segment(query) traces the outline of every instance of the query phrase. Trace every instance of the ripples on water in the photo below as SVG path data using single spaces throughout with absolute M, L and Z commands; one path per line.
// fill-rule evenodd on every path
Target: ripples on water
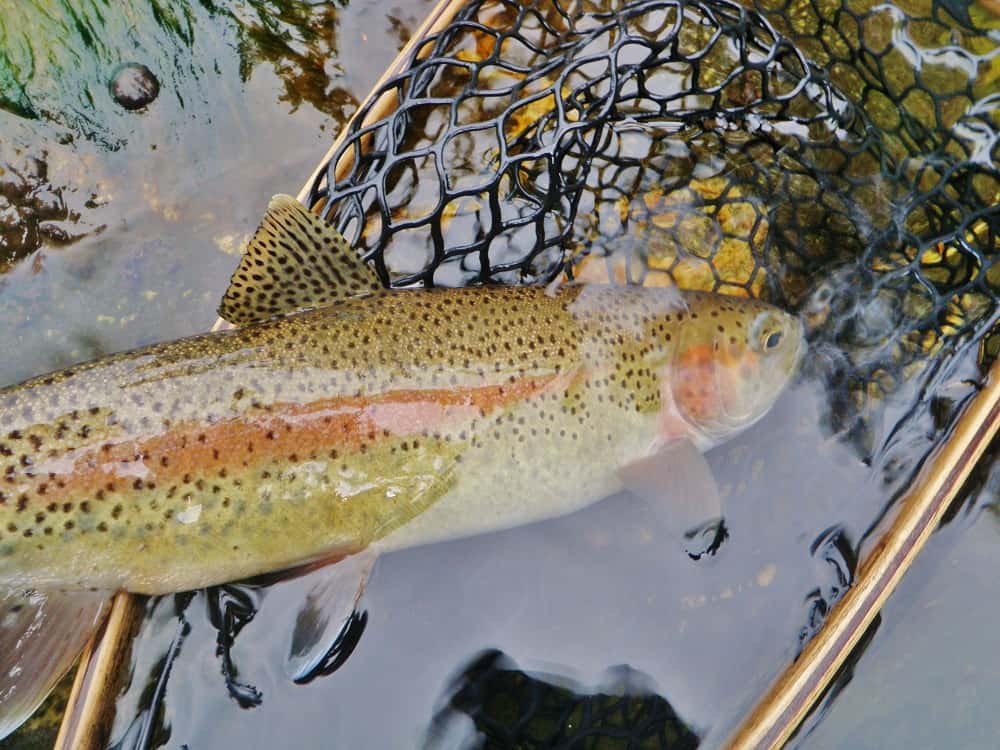
M 693 556 L 664 526 L 657 509 L 623 494 L 570 517 L 495 534 L 394 553 L 380 560 L 362 602 L 363 611 L 335 673 L 297 686 L 283 671 L 292 636 L 287 612 L 298 607 L 308 581 L 299 578 L 267 588 L 242 584 L 152 600 L 133 651 L 131 681 L 118 703 L 112 739 L 121 746 L 258 747 L 294 742 L 306 747 L 469 747 L 477 735 L 500 747 L 514 735 L 546 743 L 579 727 L 618 728 L 635 736 L 655 724 L 663 747 L 710 746 L 719 741 L 802 644 L 851 581 L 876 517 L 906 482 L 940 425 L 972 392 L 978 369 L 968 356 L 945 361 L 934 382 L 949 383 L 938 412 L 914 409 L 922 394 L 904 385 L 873 426 L 872 451 L 861 456 L 853 445 L 831 437 L 829 377 L 843 351 L 820 346 L 802 380 L 758 427 L 708 456 L 726 501 L 726 536 L 713 551 Z M 0 378 L 8 383 L 83 359 L 208 328 L 243 239 L 273 192 L 296 192 L 342 123 L 428 9 L 428 2 L 311 5 L 297 2 L 199 4 L 130 3 L 120 16 L 90 2 L 59 3 L 43 23 L 33 1 L 5 20 L 2 64 L 21 72 L 21 86 L 4 88 L 0 229 L 5 274 L 0 285 L 4 350 L 19 353 L 0 361 Z M 990 743 L 999 722 L 987 696 L 1000 682 L 1000 664 L 989 647 L 995 618 L 996 483 L 990 475 L 948 527 L 936 537 L 887 608 L 860 658 L 803 744 L 807 747 L 861 746 L 875 738 L 940 745 L 959 732 L 967 744 Z M 834 305 L 849 324 L 854 357 L 873 356 L 901 313 L 878 296 L 861 294 L 849 273 L 834 273 L 803 305 L 820 322 Z M 107 83 L 118 65 L 132 61 L 149 66 L 161 87 L 146 108 L 128 112 L 113 100 Z M 30 53 L 52 38 L 47 75 L 27 73 Z M 85 51 L 78 65 L 66 50 Z

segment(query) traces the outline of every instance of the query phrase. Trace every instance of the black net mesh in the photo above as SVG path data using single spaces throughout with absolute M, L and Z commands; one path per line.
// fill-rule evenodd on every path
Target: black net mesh
M 944 350 L 984 330 L 992 320 L 1000 276 L 992 265 L 998 249 L 1000 178 L 997 169 L 997 43 L 986 28 L 998 21 L 983 8 L 945 0 L 884 5 L 838 0 L 761 1 L 751 8 L 723 0 L 610 0 L 576 3 L 475 0 L 414 52 L 407 67 L 380 88 L 392 104 L 387 115 L 375 118 L 377 103 L 362 111 L 310 196 L 392 285 L 545 282 L 563 271 L 575 276 L 661 283 L 767 298 L 804 312 L 832 397 L 832 429 L 852 435 L 864 452 L 873 450 L 866 428 L 881 398 Z

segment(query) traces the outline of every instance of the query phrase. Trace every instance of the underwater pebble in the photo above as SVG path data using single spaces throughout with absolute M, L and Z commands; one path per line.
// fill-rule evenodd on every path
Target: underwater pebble
M 143 64 L 130 62 L 120 65 L 113 71 L 109 86 L 110 93 L 117 103 L 127 110 L 136 110 L 146 107 L 157 98 L 160 88 L 158 80 L 151 70 Z

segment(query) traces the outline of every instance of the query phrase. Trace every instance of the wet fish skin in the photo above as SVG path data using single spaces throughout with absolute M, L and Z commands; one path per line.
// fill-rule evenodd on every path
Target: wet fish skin
M 0 390 L 0 587 L 123 589 L 154 594 L 202 587 L 376 545 L 391 548 L 494 529 L 569 512 L 620 489 L 616 469 L 653 452 L 661 442 L 685 437 L 706 448 L 752 423 L 768 410 L 794 371 L 802 350 L 801 326 L 795 318 L 757 301 L 685 292 L 681 308 L 674 290 L 603 287 L 565 287 L 552 294 L 540 288 L 484 288 L 383 292 L 228 332 L 209 334 L 102 359 Z M 773 352 L 764 345 L 773 332 L 779 334 Z

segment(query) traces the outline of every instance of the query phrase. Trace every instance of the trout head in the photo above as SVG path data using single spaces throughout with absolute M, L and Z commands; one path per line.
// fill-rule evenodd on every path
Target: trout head
M 795 317 L 761 301 L 704 294 L 687 294 L 688 311 L 680 315 L 678 341 L 661 383 L 661 438 L 667 440 L 682 432 L 704 450 L 720 443 L 758 421 L 770 409 L 797 369 L 805 349 L 802 324 Z

